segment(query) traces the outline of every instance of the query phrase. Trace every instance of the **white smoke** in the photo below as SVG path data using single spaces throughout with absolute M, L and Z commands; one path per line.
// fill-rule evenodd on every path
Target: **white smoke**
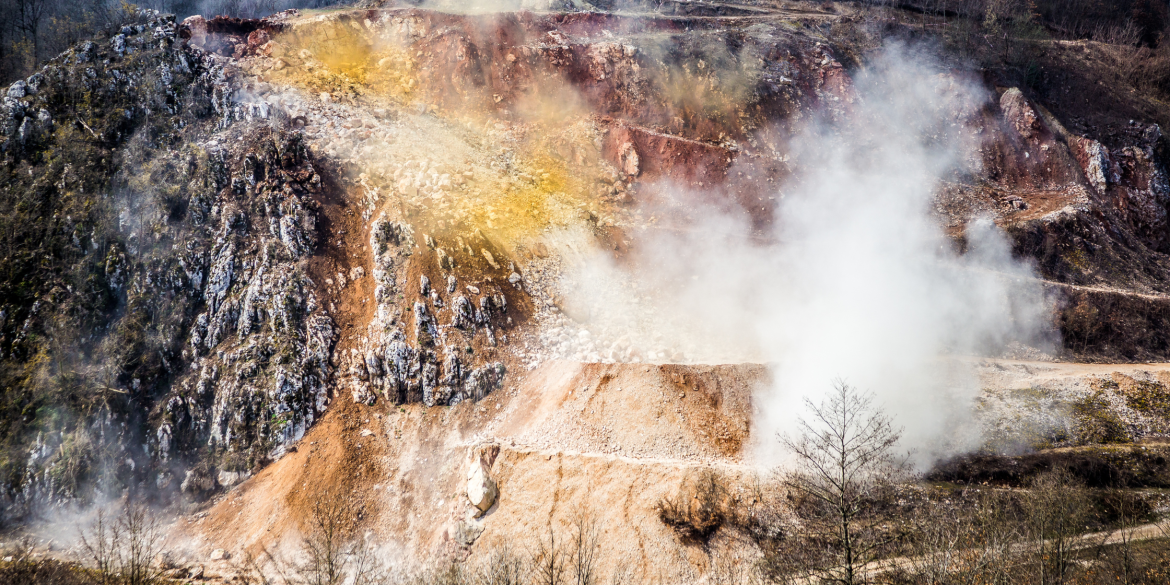
M 691 210 L 694 223 L 681 230 L 651 229 L 635 234 L 637 254 L 619 264 L 607 252 L 578 255 L 563 289 L 594 336 L 617 341 L 601 356 L 617 360 L 713 362 L 764 361 L 772 367 L 772 383 L 757 393 L 753 432 L 757 461 L 766 464 L 780 462 L 776 433 L 791 430 L 807 396 L 816 403 L 837 377 L 876 395 L 876 401 L 905 429 L 903 445 L 916 451 L 919 464 L 974 445 L 978 438 L 971 414 L 980 386 L 969 366 L 948 356 L 995 355 L 1012 342 L 1039 344 L 1049 328 L 1042 292 L 1029 266 L 1012 259 L 1006 238 L 989 220 L 974 221 L 967 230 L 967 251 L 960 255 L 930 211 L 939 181 L 957 171 L 970 171 L 974 132 L 964 124 L 988 98 L 978 86 L 960 81 L 900 49 L 890 49 L 855 76 L 856 98 L 836 123 L 811 122 L 788 143 L 795 177 L 777 191 L 779 220 L 769 234 L 751 234 L 745 214 L 709 206 Z M 677 199 L 694 202 L 679 190 Z

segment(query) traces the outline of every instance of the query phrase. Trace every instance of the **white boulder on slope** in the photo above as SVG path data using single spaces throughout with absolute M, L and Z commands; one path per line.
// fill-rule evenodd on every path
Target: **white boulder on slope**
M 467 495 L 472 504 L 482 512 L 486 512 L 495 502 L 498 495 L 498 488 L 481 461 L 477 459 L 471 465 L 468 472 L 468 480 Z

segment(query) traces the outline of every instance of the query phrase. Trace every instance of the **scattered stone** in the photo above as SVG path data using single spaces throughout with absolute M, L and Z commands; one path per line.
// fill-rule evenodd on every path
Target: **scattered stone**
M 1000 106 L 1006 120 L 1024 140 L 1032 139 L 1043 130 L 1043 121 L 1029 101 L 1018 88 L 1010 88 L 1000 97 Z
M 168 570 L 176 567 L 172 554 L 168 552 L 162 552 L 154 556 L 153 565 L 159 569 Z
M 639 175 L 641 170 L 640 165 L 640 158 L 634 145 L 630 142 L 626 142 L 620 147 L 619 154 L 619 159 L 622 172 L 626 175 L 631 177 L 635 177 Z
M 444 249 L 440 248 L 436 248 L 436 253 L 438 260 L 439 267 L 445 270 L 450 270 L 454 268 L 454 260 L 448 255 Z
M 452 325 L 460 329 L 467 329 L 473 327 L 475 322 L 472 304 L 466 296 L 460 295 L 453 300 L 452 305 L 453 316 Z
M 474 521 L 464 520 L 460 520 L 453 525 L 449 530 L 452 540 L 461 545 L 467 547 L 471 546 L 478 538 L 484 530 L 483 526 Z
M 190 494 L 197 497 L 202 497 L 216 488 L 217 484 L 214 478 L 206 472 L 198 468 L 187 471 L 184 479 L 179 486 L 182 493 Z
M 496 262 L 492 254 L 486 249 L 481 249 L 482 254 L 492 268 L 498 270 L 500 269 L 500 265 Z

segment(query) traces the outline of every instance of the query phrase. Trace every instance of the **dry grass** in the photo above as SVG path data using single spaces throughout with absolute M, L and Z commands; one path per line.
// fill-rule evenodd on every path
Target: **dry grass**
M 3 552 L 3 556 L 13 560 L 0 562 L 0 585 L 88 585 L 93 583 L 92 575 L 76 564 L 69 563 L 35 554 L 29 542 L 22 542 L 14 547 Z

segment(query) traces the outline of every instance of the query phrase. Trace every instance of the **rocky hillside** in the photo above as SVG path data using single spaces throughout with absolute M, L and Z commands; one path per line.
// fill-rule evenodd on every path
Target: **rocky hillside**
M 557 500 L 534 489 L 566 449 L 583 468 L 607 468 L 620 455 L 624 469 L 605 488 L 682 481 L 694 464 L 741 466 L 750 440 L 750 389 L 766 377 L 760 365 L 697 366 L 696 355 L 656 337 L 630 338 L 593 325 L 595 308 L 576 305 L 561 276 L 583 249 L 602 249 L 620 266 L 643 231 L 686 232 L 712 206 L 739 210 L 753 240 L 772 238 L 784 192 L 801 179 L 790 138 L 810 119 L 847 128 L 859 107 L 858 76 L 881 37 L 914 39 L 912 26 L 868 23 L 866 9 L 854 5 L 670 4 L 671 10 L 550 10 L 473 14 L 376 4 L 331 12 L 287 11 L 261 20 L 193 17 L 182 22 L 150 11 L 109 37 L 81 43 L 6 89 L 0 116 L 0 476 L 4 523 L 128 492 L 187 511 L 282 460 L 232 496 L 264 504 L 265 518 L 233 526 L 222 502 L 202 530 L 247 548 L 261 527 L 294 530 L 314 493 L 290 478 L 321 449 L 340 468 L 295 479 L 360 488 L 372 515 L 427 501 L 429 516 L 380 522 L 386 534 L 404 530 L 409 546 L 468 550 L 486 528 L 448 498 L 471 456 L 490 474 L 498 457 L 522 491 L 501 496 L 510 519 L 555 512 Z M 1119 130 L 1076 115 L 1072 102 L 1002 76 L 959 68 L 938 74 L 952 84 L 977 86 L 989 99 L 947 130 L 974 141 L 967 159 L 937 186 L 932 213 L 958 251 L 967 250 L 967 225 L 988 216 L 1008 234 L 1013 256 L 1030 262 L 1049 299 L 1059 358 L 1086 361 L 1170 361 L 1170 183 L 1167 140 L 1156 120 L 1135 118 Z M 683 404 L 667 422 L 639 428 L 635 414 L 649 401 L 675 402 Z M 1108 51 L 1096 41 L 1048 45 L 1046 59 Z M 301 440 L 326 414 L 345 445 Z M 396 479 L 391 500 L 376 499 L 381 483 L 347 476 L 354 469 Z M 593 416 L 595 392 L 615 392 L 608 416 Z M 377 435 L 379 456 L 360 453 L 361 431 Z M 1064 70 L 1071 88 L 1091 77 L 1088 65 Z M 629 500 L 646 514 L 658 493 L 649 491 Z M 696 564 L 682 559 L 674 569 L 688 576 Z M 674 552 L 665 529 L 651 532 Z

